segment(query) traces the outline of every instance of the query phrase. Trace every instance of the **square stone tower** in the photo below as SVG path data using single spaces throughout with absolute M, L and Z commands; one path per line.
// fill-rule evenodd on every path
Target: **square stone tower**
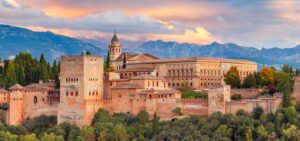
M 58 111 L 58 124 L 63 122 L 67 122 L 74 123 L 80 126 L 85 125 L 91 124 L 93 118 L 98 109 L 102 106 L 103 92 L 103 58 L 98 56 L 88 55 L 74 55 L 70 56 L 61 56 L 60 75 L 60 103 Z
M 292 97 L 295 98 L 299 103 L 300 99 L 300 75 L 296 76 L 294 78 L 294 84 L 293 93 Z
M 208 113 L 209 115 L 215 112 L 220 112 L 224 114 L 226 113 L 226 103 L 229 102 L 230 102 L 230 86 L 228 85 L 223 85 L 223 86 L 219 88 L 209 89 L 208 92 Z

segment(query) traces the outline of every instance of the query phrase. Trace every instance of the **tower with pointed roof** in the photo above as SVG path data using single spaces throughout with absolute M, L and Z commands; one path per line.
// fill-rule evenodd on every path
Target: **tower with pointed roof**
M 116 34 L 116 32 L 115 30 L 112 40 L 111 38 L 111 42 L 109 46 L 109 50 L 110 60 L 112 61 L 117 59 L 122 53 L 122 47 L 120 43 Z

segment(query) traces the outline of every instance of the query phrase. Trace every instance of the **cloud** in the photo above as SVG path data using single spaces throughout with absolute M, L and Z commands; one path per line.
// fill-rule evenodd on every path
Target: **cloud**
M 144 36 L 142 38 L 152 37 L 156 39 L 172 40 L 182 42 L 199 43 L 199 41 L 211 42 L 215 40 L 210 33 L 203 27 L 199 28 L 190 27 L 182 24 L 181 22 L 175 21 L 167 21 L 159 20 L 143 14 L 125 14 L 119 11 L 112 11 L 100 12 L 87 15 L 83 17 L 79 17 L 70 19 L 55 17 L 47 16 L 43 11 L 39 9 L 21 5 L 19 5 L 13 1 L 9 2 L 6 0 L 1 0 L 0 11 L 0 22 L 3 23 L 16 25 L 26 27 L 37 30 L 50 30 L 61 34 L 78 37 L 90 37 L 101 36 L 106 33 L 110 33 L 116 28 L 119 34 L 124 34 L 127 36 L 135 35 L 136 39 L 140 39 L 136 35 Z
M 143 0 L 121 1 L 89 0 L 87 1 L 77 0 L 0 0 L 0 22 L 10 24 L 24 26 L 32 28 L 40 27 L 63 34 L 77 37 L 82 36 L 96 37 L 110 35 L 114 28 L 126 39 L 154 39 L 173 40 L 181 42 L 188 42 L 200 44 L 216 41 L 229 42 L 233 42 L 241 45 L 263 47 L 290 47 L 295 46 L 300 43 L 298 38 L 300 35 L 300 11 L 300 2 L 296 0 L 275 0 L 271 1 L 263 0 L 258 0 L 206 1 L 184 0 L 161 1 Z M 204 34 L 205 32 L 200 32 L 199 29 L 201 29 L 209 34 Z
M 111 32 L 115 27 L 121 33 L 162 33 L 167 34 L 180 33 L 184 33 L 186 29 L 190 28 L 183 25 L 178 22 L 167 22 L 155 19 L 151 17 L 142 14 L 126 15 L 124 13 L 116 11 L 111 11 L 99 13 L 91 14 L 84 17 L 69 19 L 52 17 L 48 16 L 40 10 L 22 6 L 18 7 L 15 7 L 6 1 L 1 0 L 0 11 L 0 22 L 4 23 L 20 25 L 21 26 L 41 26 L 47 28 L 55 28 L 79 30 L 94 30 L 104 32 Z

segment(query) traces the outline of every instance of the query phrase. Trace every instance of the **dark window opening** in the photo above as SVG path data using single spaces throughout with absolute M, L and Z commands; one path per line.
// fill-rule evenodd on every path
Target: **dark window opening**
M 34 96 L 34 104 L 38 103 L 37 102 L 37 98 L 38 97 Z

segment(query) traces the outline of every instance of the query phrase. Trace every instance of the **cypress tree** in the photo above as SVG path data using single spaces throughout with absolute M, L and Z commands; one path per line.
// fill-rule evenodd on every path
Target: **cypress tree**
M 56 75 L 58 75 L 58 67 L 55 59 L 53 62 L 53 64 L 51 70 L 51 79 L 55 79 Z
M 155 112 L 153 121 L 152 125 L 152 129 L 154 134 L 158 134 L 159 130 L 159 118 L 158 118 L 156 113 Z
M 105 69 L 108 70 L 110 67 L 110 53 L 108 52 L 105 65 Z
M 23 66 L 24 65 L 19 65 L 18 70 L 18 75 L 17 73 L 18 79 L 18 83 L 22 85 L 26 85 L 25 78 L 25 70 Z
M 6 86 L 6 88 L 8 88 L 17 83 L 17 79 L 16 76 L 14 63 L 11 61 L 8 63 L 8 68 L 7 68 L 5 80 Z
M 125 69 L 126 67 L 126 56 L 124 52 L 123 55 L 123 63 L 122 68 Z
M 39 62 L 39 79 L 42 80 L 44 81 L 42 82 L 49 82 L 49 77 L 50 79 L 49 72 L 49 66 L 45 59 L 44 54 L 41 54 L 41 56 Z
M 281 131 L 280 127 L 281 129 L 280 125 L 280 121 L 279 114 L 278 112 L 275 112 L 274 127 L 275 125 L 274 129 L 275 127 L 275 131 L 278 137 L 279 136 L 280 136 Z
M 55 80 L 55 87 L 58 88 L 60 87 L 59 76 L 59 67 L 56 62 L 56 60 L 54 60 L 53 65 L 51 69 L 52 76 L 51 74 L 52 78 L 50 78 Z
M 282 102 L 282 106 L 285 107 L 285 108 L 290 106 L 291 104 L 291 100 L 290 93 L 286 92 L 283 93 Z

